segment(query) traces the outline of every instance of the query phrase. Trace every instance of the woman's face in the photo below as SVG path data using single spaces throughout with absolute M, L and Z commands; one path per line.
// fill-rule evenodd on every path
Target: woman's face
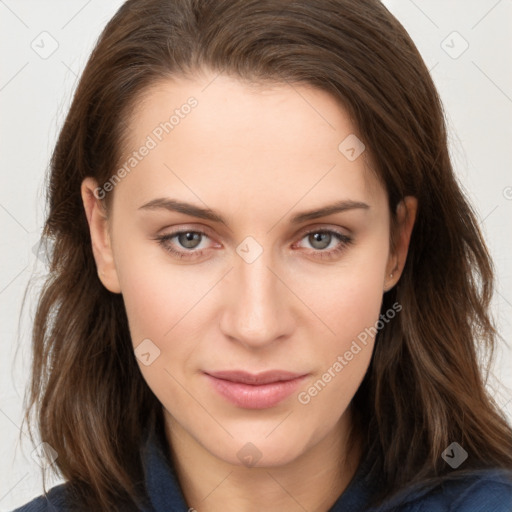
M 399 273 L 389 276 L 398 260 L 390 252 L 390 218 L 385 190 L 365 165 L 365 152 L 344 109 L 326 92 L 302 85 L 256 88 L 225 76 L 205 75 L 193 80 L 166 81 L 152 88 L 138 104 L 129 121 L 131 130 L 120 167 L 126 167 L 107 183 L 84 182 L 82 190 L 91 228 L 95 256 L 103 283 L 110 291 L 123 293 L 135 355 L 144 379 L 163 405 L 168 426 L 211 454 L 229 463 L 271 466 L 293 461 L 340 428 L 348 416 L 344 414 L 364 376 L 370 360 L 383 293 L 399 278 Z M 89 191 L 95 190 L 98 198 L 106 193 L 114 193 L 110 218 L 106 224 Z M 290 373 L 265 375 L 270 383 L 257 385 L 246 382 L 268 370 Z M 311 213 L 335 205 L 341 206 L 318 216 Z M 237 371 L 250 375 L 217 374 Z M 298 376 L 286 383 L 275 381 Z

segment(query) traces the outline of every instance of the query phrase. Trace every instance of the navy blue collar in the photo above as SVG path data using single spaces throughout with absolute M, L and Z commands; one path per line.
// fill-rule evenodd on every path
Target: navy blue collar
M 143 512 L 186 512 L 190 509 L 186 504 L 184 497 L 178 482 L 178 478 L 174 468 L 169 459 L 167 445 L 163 438 L 163 434 L 154 428 L 149 427 L 146 432 L 146 437 L 143 444 L 142 451 L 142 460 L 145 476 L 146 490 L 152 506 L 152 508 L 144 509 Z
M 177 475 L 168 455 L 168 449 L 164 434 L 154 429 L 149 429 L 143 444 L 142 457 L 145 475 L 146 488 L 152 507 L 144 510 L 144 512 L 185 512 L 189 510 L 179 484 Z M 340 512 L 349 510 L 355 512 L 368 510 L 368 504 L 376 489 L 366 477 L 371 465 L 371 458 L 364 457 L 350 483 L 329 512 Z

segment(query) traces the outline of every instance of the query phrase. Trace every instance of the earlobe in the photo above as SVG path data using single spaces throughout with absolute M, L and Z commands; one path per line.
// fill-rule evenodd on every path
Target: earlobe
M 107 216 L 104 205 L 94 192 L 97 188 L 97 183 L 92 177 L 88 177 L 83 180 L 81 187 L 81 195 L 89 227 L 91 239 L 92 249 L 98 271 L 98 276 L 103 285 L 110 291 L 114 293 L 121 293 L 121 291 L 113 254 Z
M 406 196 L 397 206 L 396 212 L 397 230 L 398 232 L 394 249 L 390 255 L 388 262 L 384 287 L 384 291 L 386 292 L 393 288 L 400 278 L 404 267 L 408 251 L 413 228 L 416 220 L 417 210 L 417 198 L 410 196 Z

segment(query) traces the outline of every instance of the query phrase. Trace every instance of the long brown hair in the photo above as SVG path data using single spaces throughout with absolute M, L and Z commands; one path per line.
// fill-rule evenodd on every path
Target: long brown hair
M 393 220 L 398 202 L 407 195 L 416 196 L 419 208 L 404 272 L 397 286 L 384 295 L 382 312 L 398 301 L 404 309 L 378 333 L 371 365 L 351 404 L 357 412 L 357 428 L 374 460 L 373 471 L 381 476 L 385 491 L 377 500 L 383 500 L 409 484 L 428 481 L 454 472 L 440 455 L 455 440 L 471 455 L 457 473 L 479 468 L 496 467 L 512 469 L 512 430 L 485 387 L 497 335 L 488 309 L 493 292 L 493 267 L 476 218 L 455 177 L 449 156 L 442 104 L 424 62 L 404 28 L 378 0 L 129 0 L 121 7 L 103 31 L 81 77 L 51 160 L 48 193 L 48 214 L 43 234 L 55 241 L 49 276 L 39 298 L 33 333 L 33 365 L 25 418 L 32 432 L 31 412 L 35 413 L 40 436 L 59 453 L 55 465 L 76 494 L 77 502 L 92 510 L 112 510 L 125 502 L 127 508 L 143 502 L 142 467 L 138 451 L 143 430 L 153 420 L 162 421 L 161 405 L 142 378 L 132 348 L 122 296 L 108 292 L 98 278 L 79 186 L 88 175 L 105 184 L 118 167 L 128 119 L 137 99 L 157 81 L 176 75 L 187 76 L 205 68 L 249 81 L 313 85 L 333 95 L 348 110 L 375 164 L 375 170 L 387 190 Z M 109 208 L 111 193 L 104 200 Z

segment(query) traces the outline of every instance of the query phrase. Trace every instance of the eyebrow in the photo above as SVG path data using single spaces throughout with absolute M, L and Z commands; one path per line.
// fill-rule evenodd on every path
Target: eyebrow
M 156 198 L 141 206 L 138 210 L 157 210 L 162 209 L 185 214 L 191 216 L 227 225 L 224 218 L 216 212 L 208 208 L 204 208 L 185 202 L 170 198 Z M 341 212 L 357 209 L 363 209 L 367 210 L 371 207 L 364 202 L 348 200 L 341 200 L 334 203 L 323 206 L 323 207 L 302 212 L 293 216 L 290 220 L 290 224 L 296 224 Z

